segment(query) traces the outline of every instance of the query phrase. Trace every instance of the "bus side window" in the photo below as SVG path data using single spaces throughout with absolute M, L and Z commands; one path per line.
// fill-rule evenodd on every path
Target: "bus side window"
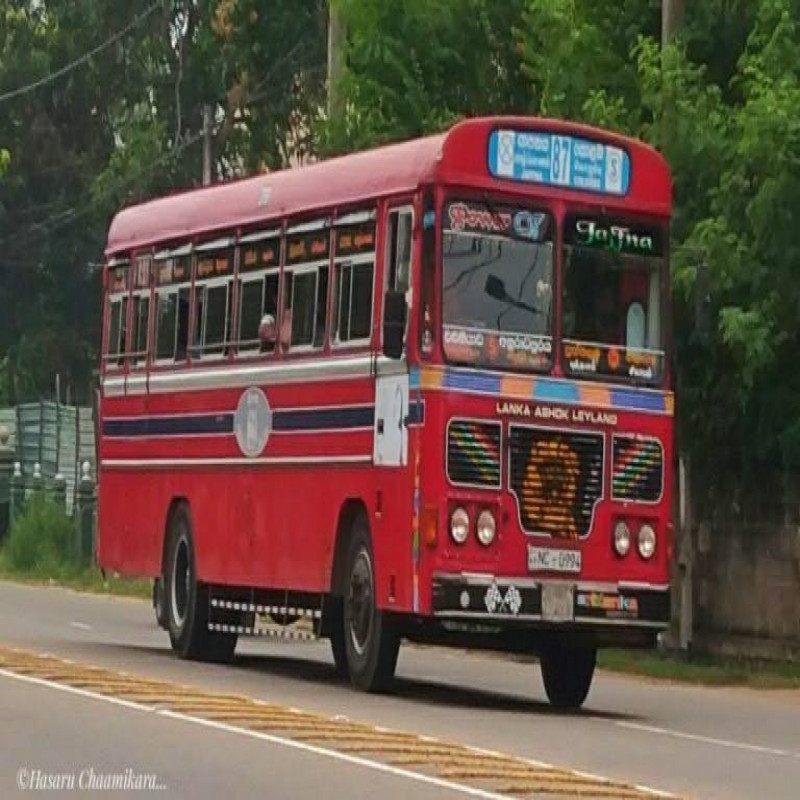
M 372 321 L 374 273 L 374 260 L 362 260 L 357 263 L 346 261 L 337 264 L 337 278 L 336 327 L 334 338 L 336 344 L 369 342 L 371 337 Z
M 147 355 L 150 300 L 149 294 L 141 292 L 137 292 L 133 299 L 134 304 L 133 311 L 133 328 L 132 355 L 135 364 L 140 365 L 146 361 Z
M 297 348 L 304 349 L 321 348 L 325 340 L 327 321 L 329 271 L 328 260 L 330 245 L 329 227 L 326 220 L 299 226 L 294 234 L 290 231 L 287 236 L 286 261 L 287 266 L 284 271 L 283 312 L 279 334 L 280 343 L 283 348 Z
M 194 320 L 194 331 L 192 336 L 193 352 L 200 357 L 220 357 L 225 354 L 230 340 L 234 259 L 233 240 L 225 238 L 197 246 L 196 279 L 195 291 L 196 301 L 196 312 Z M 179 331 L 179 349 L 182 337 Z
M 411 284 L 411 266 L 413 219 L 413 212 L 410 208 L 390 211 L 388 221 L 387 245 L 388 251 L 388 279 L 387 288 L 404 292 L 409 300 L 408 291 Z
M 115 296 L 109 295 L 109 308 L 110 314 L 107 353 L 107 366 L 118 367 L 124 363 L 125 352 L 127 307 L 128 299 L 127 295 L 121 295 Z
M 196 286 L 197 312 L 195 319 L 195 331 L 193 340 L 197 353 L 200 357 L 218 357 L 224 354 L 229 338 L 228 333 L 230 324 L 232 293 L 232 280 L 226 279 L 220 282 Z M 179 330 L 179 349 L 182 337 Z
M 128 293 L 129 285 L 130 262 L 125 258 L 113 257 L 108 264 L 108 278 L 106 299 L 107 319 L 108 328 L 104 354 L 106 367 L 115 368 L 124 364 L 127 328 Z
M 371 340 L 374 300 L 375 251 L 376 231 L 374 211 L 353 213 L 337 223 L 334 239 L 334 328 L 332 337 L 334 346 L 365 344 Z
M 150 293 L 151 259 L 149 255 L 136 257 L 134 264 L 133 289 L 133 312 L 132 351 L 130 355 L 135 365 L 143 366 L 147 360 L 149 347 Z
M 156 254 L 154 264 L 156 286 L 155 315 L 155 361 L 163 363 L 186 360 L 188 346 L 191 279 L 191 247 L 187 245 L 171 252 L 166 251 Z
M 257 232 L 246 236 L 240 241 L 239 286 L 238 291 L 238 330 L 236 336 L 239 353 L 245 354 L 270 353 L 275 350 L 277 335 L 279 270 L 281 243 L 279 230 Z M 271 325 L 268 331 L 262 328 L 262 323 L 267 324 L 268 319 Z

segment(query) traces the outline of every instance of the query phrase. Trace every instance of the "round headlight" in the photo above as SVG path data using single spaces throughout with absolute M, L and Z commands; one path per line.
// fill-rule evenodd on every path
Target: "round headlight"
M 452 513 L 450 521 L 450 531 L 452 539 L 458 544 L 463 544 L 467 539 L 469 535 L 469 516 L 466 510 L 461 507 L 457 507 Z
M 650 559 L 654 555 L 656 548 L 656 535 L 655 531 L 651 525 L 646 524 L 641 527 L 638 536 L 638 551 L 641 557 L 646 560 Z
M 631 540 L 630 530 L 626 522 L 621 520 L 616 523 L 614 530 L 614 548 L 616 553 L 621 557 L 626 556 L 630 550 Z
M 485 546 L 489 546 L 494 541 L 496 530 L 496 522 L 493 512 L 489 509 L 484 509 L 478 516 L 476 529 L 477 537 L 480 543 Z

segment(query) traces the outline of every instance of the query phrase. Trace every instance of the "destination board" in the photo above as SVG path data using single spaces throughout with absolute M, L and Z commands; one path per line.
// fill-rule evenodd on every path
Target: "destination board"
M 509 130 L 495 130 L 490 135 L 488 160 L 490 173 L 495 177 L 554 186 L 576 190 L 623 196 L 628 193 L 630 181 L 630 157 L 623 149 L 587 139 L 544 132 L 529 132 Z

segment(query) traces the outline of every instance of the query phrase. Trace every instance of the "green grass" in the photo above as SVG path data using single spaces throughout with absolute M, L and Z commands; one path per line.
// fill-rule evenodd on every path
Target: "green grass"
M 661 681 L 667 681 L 709 686 L 739 686 L 762 689 L 800 689 L 800 663 L 763 661 L 697 654 L 688 655 L 647 651 L 635 651 L 611 649 L 601 651 L 598 656 L 598 667 L 610 671 L 635 675 Z
M 33 498 L 27 506 L 24 513 L 13 525 L 0 551 L 0 578 L 8 579 L 41 585 L 59 585 L 82 591 L 141 597 L 151 597 L 151 582 L 144 580 L 131 580 L 108 576 L 104 579 L 100 571 L 88 564 L 89 557 L 79 558 L 76 552 L 77 539 L 74 522 L 67 516 L 62 508 L 41 498 Z M 91 545 L 86 543 L 87 550 Z
M 152 582 L 148 579 L 130 579 L 108 574 L 104 578 L 99 569 L 92 567 L 79 568 L 67 565 L 62 565 L 54 569 L 38 569 L 22 570 L 9 566 L 5 551 L 0 551 L 0 580 L 4 580 L 38 586 L 57 586 L 89 593 L 115 595 L 150 599 L 152 595 Z

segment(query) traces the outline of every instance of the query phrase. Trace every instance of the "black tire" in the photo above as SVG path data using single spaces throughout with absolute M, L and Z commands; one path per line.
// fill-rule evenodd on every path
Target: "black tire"
M 541 673 L 548 698 L 554 708 L 565 710 L 574 710 L 580 708 L 588 696 L 596 664 L 596 647 L 568 647 L 560 645 L 553 645 L 542 652 L 540 658 Z
M 187 507 L 181 504 L 174 512 L 169 525 L 165 571 L 165 585 L 164 590 L 168 631 L 173 650 L 180 658 L 211 661 L 226 661 L 232 658 L 237 640 L 236 634 L 212 632 L 208 631 L 208 587 L 196 580 L 196 566 L 191 521 Z
M 348 676 L 348 666 L 344 632 L 343 609 L 343 602 L 341 597 L 331 597 L 329 601 L 328 618 L 328 635 L 330 642 L 337 676 L 344 678 Z
M 394 677 L 400 642 L 396 626 L 390 615 L 377 608 L 375 595 L 374 562 L 368 522 L 364 515 L 358 515 L 354 521 L 347 555 L 343 607 L 343 632 L 347 669 L 352 685 L 361 690 L 371 692 L 382 692 L 390 688 Z
M 165 595 L 164 582 L 163 578 L 160 577 L 153 580 L 153 606 L 157 623 L 163 630 L 168 630 L 168 626 L 167 607 Z

